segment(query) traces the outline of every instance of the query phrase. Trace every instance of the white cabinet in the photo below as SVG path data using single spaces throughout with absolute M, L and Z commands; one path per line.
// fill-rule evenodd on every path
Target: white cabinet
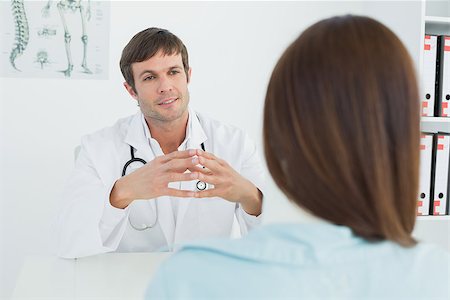
M 423 8 L 421 23 L 422 27 L 420 58 L 423 59 L 424 39 L 424 34 L 446 35 L 450 35 L 450 1 L 423 1 Z M 437 243 L 450 251 L 450 215 L 445 216 L 418 216 L 417 223 L 414 232 L 415 237 L 421 240 Z M 421 122 L 421 130 L 428 132 L 443 132 L 450 133 L 450 118 L 434 117 L 422 117 Z M 420 65 L 420 77 L 422 80 L 423 68 L 423 64 L 421 60 Z

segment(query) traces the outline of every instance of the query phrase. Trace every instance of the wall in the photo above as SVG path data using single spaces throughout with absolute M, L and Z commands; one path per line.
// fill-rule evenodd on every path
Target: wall
M 273 67 L 285 47 L 306 27 L 319 19 L 338 14 L 352 13 L 374 16 L 392 28 L 406 44 L 416 62 L 418 62 L 420 35 L 420 1 L 362 3 L 358 2 L 290 2 L 286 3 L 228 2 L 175 3 L 121 2 L 113 1 L 111 5 L 109 62 L 110 66 L 109 80 L 29 79 L 0 78 L 0 177 L 0 233 L 0 298 L 11 294 L 24 257 L 31 254 L 48 255 L 52 254 L 49 233 L 62 187 L 73 165 L 73 149 L 79 142 L 82 135 L 112 124 L 117 118 L 134 113 L 137 109 L 135 102 L 126 94 L 118 65 L 122 48 L 135 33 L 147 27 L 156 26 L 169 29 L 182 39 L 189 50 L 193 75 L 190 87 L 192 106 L 199 111 L 206 112 L 212 117 L 245 129 L 260 147 L 263 103 L 266 85 Z M 271 186 L 266 198 L 267 222 L 289 219 L 292 214 L 288 203 L 275 187 Z

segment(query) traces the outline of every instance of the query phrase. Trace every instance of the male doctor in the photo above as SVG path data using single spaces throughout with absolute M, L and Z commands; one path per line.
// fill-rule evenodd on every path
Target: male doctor
M 180 39 L 167 30 L 156 28 L 149 28 L 135 35 L 123 50 L 120 65 L 125 80 L 124 87 L 137 102 L 141 110 L 135 115 L 118 120 L 116 124 L 84 137 L 74 170 L 64 191 L 62 209 L 57 219 L 56 234 L 58 256 L 69 258 L 79 257 L 114 251 L 123 252 L 167 251 L 179 244 L 201 238 L 230 236 L 235 215 L 242 234 L 260 224 L 262 201 L 263 170 L 254 145 L 240 129 L 217 122 L 188 108 L 189 100 L 188 84 L 191 77 L 187 49 Z

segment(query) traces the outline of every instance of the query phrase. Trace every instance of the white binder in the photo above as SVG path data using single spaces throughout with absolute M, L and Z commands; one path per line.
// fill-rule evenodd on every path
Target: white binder
M 433 134 L 428 134 L 422 133 L 421 137 L 420 150 L 420 173 L 419 182 L 419 195 L 417 207 L 417 215 L 429 215 L 431 188 L 432 161 L 433 139 Z
M 437 142 L 435 142 L 436 156 L 435 165 L 434 182 L 433 205 L 433 215 L 444 215 L 447 213 L 448 199 L 449 174 L 450 152 L 450 135 L 446 134 L 439 133 L 435 136 L 437 136 Z
M 437 36 L 433 35 L 425 35 L 424 47 L 423 66 L 423 87 L 424 89 L 422 97 L 421 95 L 422 105 L 422 109 L 421 116 L 434 116 L 434 111 L 436 100 L 435 89 L 436 91 L 436 70 L 437 48 Z
M 450 117 L 450 36 L 440 36 L 438 40 L 439 44 L 439 50 L 440 54 L 439 71 L 439 81 L 438 96 L 437 96 L 439 108 L 439 116 L 444 117 Z

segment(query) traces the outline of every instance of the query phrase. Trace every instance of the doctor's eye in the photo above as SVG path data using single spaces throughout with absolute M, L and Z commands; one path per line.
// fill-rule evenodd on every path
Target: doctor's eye
M 168 73 L 171 75 L 175 75 L 180 73 L 180 71 L 176 70 L 172 70 Z
M 156 77 L 152 75 L 146 77 L 142 80 L 146 81 L 155 79 Z

